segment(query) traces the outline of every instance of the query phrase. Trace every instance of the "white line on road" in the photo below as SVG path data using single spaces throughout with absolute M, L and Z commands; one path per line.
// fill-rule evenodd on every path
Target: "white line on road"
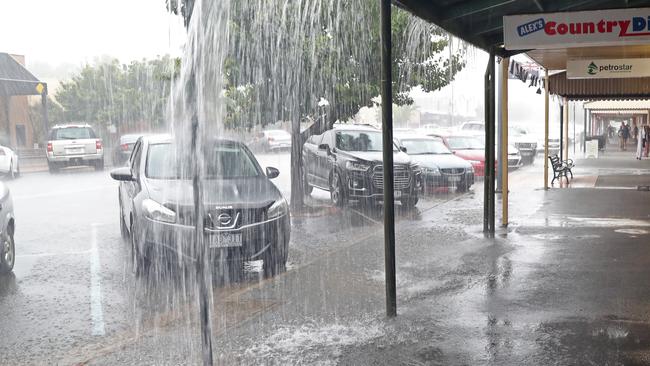
M 118 186 L 114 184 L 109 185 L 105 185 L 88 188 L 79 189 L 71 190 L 64 190 L 45 193 L 34 194 L 28 195 L 20 195 L 13 197 L 14 201 L 18 200 L 29 199 L 41 198 L 57 196 L 62 196 L 81 193 L 85 192 L 89 192 L 107 189 L 112 188 L 117 188 Z
M 98 224 L 91 224 L 91 254 L 90 259 L 91 281 L 91 305 L 92 327 L 92 335 L 101 336 L 105 335 L 105 329 L 103 317 L 102 301 L 100 275 L 99 276 L 100 266 L 99 254 L 97 244 L 97 228 Z

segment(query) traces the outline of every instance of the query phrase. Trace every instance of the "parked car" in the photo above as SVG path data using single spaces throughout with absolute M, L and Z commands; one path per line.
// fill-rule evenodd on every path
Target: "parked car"
M 266 130 L 257 134 L 253 140 L 249 144 L 250 149 L 257 152 L 274 152 L 284 150 L 290 150 L 292 137 L 286 130 Z
M 372 206 L 383 198 L 382 132 L 370 126 L 358 125 L 338 125 L 334 128 L 320 135 L 312 135 L 303 146 L 303 168 L 305 187 L 305 192 L 310 193 L 314 187 L 329 191 L 333 203 L 338 206 L 344 206 L 348 200 L 356 200 Z M 421 190 L 421 172 L 416 163 L 412 162 L 410 157 L 393 144 L 394 168 L 394 196 L 404 207 L 412 207 L 417 204 L 419 191 Z
M 3 174 L 12 179 L 17 178 L 20 174 L 20 170 L 18 157 L 16 153 L 11 149 L 4 146 L 0 146 L 0 174 Z
M 414 161 L 418 163 L 422 171 L 422 179 L 426 188 L 452 187 L 462 192 L 467 191 L 474 183 L 474 170 L 471 164 L 465 160 L 453 154 L 444 144 L 439 138 L 412 134 L 410 135 L 397 135 L 396 139 L 399 145 Z
M 485 136 L 485 126 L 484 122 L 480 121 L 469 121 L 463 123 L 458 127 L 458 131 L 462 134 L 474 136 Z
M 290 236 L 290 220 L 288 203 L 270 180 L 280 175 L 277 169 L 269 167 L 264 172 L 251 152 L 243 143 L 220 139 L 206 142 L 203 153 L 205 177 L 203 181 L 204 238 L 210 249 L 211 257 L 222 256 L 235 268 L 241 268 L 246 260 L 263 260 L 265 275 L 270 276 L 285 270 Z M 197 249 L 194 245 L 193 235 L 195 230 L 192 179 L 186 168 L 188 164 L 179 163 L 174 142 L 168 135 L 142 136 L 136 143 L 129 166 L 117 168 L 110 173 L 113 179 L 120 181 L 119 189 L 120 225 L 122 236 L 131 240 L 133 264 L 137 276 L 146 273 L 148 267 L 170 258 L 179 260 L 196 258 Z
M 472 136 L 461 134 L 445 136 L 435 135 L 438 137 L 442 138 L 446 146 L 456 155 L 468 161 L 474 169 L 475 176 L 484 176 L 485 172 L 485 145 L 482 139 Z M 521 155 L 515 146 L 509 143 L 508 150 L 508 167 L 515 169 L 521 166 Z M 498 162 L 498 155 L 496 159 Z
M 124 165 L 128 160 L 130 156 L 136 141 L 143 134 L 126 134 L 119 137 L 118 143 L 115 147 L 113 151 L 113 166 L 119 166 Z
M 48 167 L 50 172 L 56 172 L 61 168 L 68 166 L 76 166 L 85 165 L 92 166 L 97 170 L 103 170 L 104 166 L 104 152 L 102 140 L 97 135 L 90 125 L 81 123 L 83 124 L 75 124 L 55 125 L 50 131 L 47 146 L 47 157 Z
M 0 182 L 0 216 L 2 220 L 2 223 L 0 235 L 0 274 L 8 273 L 12 271 L 15 263 L 15 244 L 14 240 L 15 222 L 12 197 L 9 190 L 4 183 Z
M 521 126 L 513 125 L 509 127 L 509 134 L 508 138 L 511 143 L 518 149 L 521 156 L 522 164 L 532 164 L 534 160 L 537 153 L 537 143 L 535 137 L 525 128 Z
M 558 155 L 560 151 L 560 139 L 558 138 L 549 138 L 548 141 L 548 152 L 549 156 L 556 155 Z M 544 138 L 542 137 L 538 145 L 540 148 L 536 151 L 543 154 L 544 152 L 545 145 Z M 603 140 L 605 140 L 604 137 Z

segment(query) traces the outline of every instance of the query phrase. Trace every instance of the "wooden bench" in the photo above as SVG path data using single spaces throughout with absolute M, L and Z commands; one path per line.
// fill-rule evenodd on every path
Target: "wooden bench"
M 562 177 L 564 177 L 568 183 L 569 175 L 573 179 L 572 169 L 574 166 L 573 160 L 569 159 L 562 161 L 560 159 L 557 155 L 553 155 L 548 157 L 551 163 L 554 175 L 553 179 L 551 183 L 552 185 L 556 179 L 558 180 Z

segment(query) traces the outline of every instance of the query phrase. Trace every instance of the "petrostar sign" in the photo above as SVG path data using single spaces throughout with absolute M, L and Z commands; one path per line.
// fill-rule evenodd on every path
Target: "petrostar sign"
M 567 60 L 567 79 L 573 79 L 604 78 L 621 78 L 646 77 L 650 77 L 650 59 L 644 58 L 637 58 L 633 59 L 589 59 Z
M 650 44 L 650 8 L 636 8 L 632 9 L 619 9 L 595 11 L 571 12 L 504 16 L 503 21 L 504 38 L 505 48 L 509 50 L 532 49 L 541 49 L 638 44 Z

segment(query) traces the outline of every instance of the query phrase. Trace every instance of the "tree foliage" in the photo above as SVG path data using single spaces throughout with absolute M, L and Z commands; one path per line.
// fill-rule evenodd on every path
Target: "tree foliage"
M 69 80 L 61 84 L 56 93 L 56 100 L 62 109 L 60 116 L 54 115 L 50 117 L 51 123 L 77 121 L 90 123 L 102 127 L 114 124 L 118 129 L 147 128 L 162 127 L 166 121 L 166 111 L 173 77 L 178 72 L 179 62 L 167 56 L 153 60 L 134 61 L 129 64 L 120 64 L 118 60 L 113 59 L 92 65 L 86 65 Z
M 229 38 L 229 50 L 225 65 L 227 85 L 225 94 L 230 99 L 227 106 L 226 127 L 248 127 L 298 118 L 316 120 L 325 112 L 329 125 L 337 120 L 346 120 L 355 115 L 361 107 L 372 105 L 372 99 L 380 94 L 381 66 L 379 2 L 372 0 L 333 0 L 265 1 L 231 0 Z M 414 87 L 421 86 L 424 91 L 434 91 L 450 83 L 458 71 L 464 67 L 463 47 L 450 57 L 447 47 L 449 40 L 446 32 L 394 6 L 392 20 L 393 82 L 394 102 L 399 105 L 413 104 L 408 92 Z M 325 110 L 317 105 L 322 97 L 331 103 Z M 194 1 L 181 0 L 186 10 Z

